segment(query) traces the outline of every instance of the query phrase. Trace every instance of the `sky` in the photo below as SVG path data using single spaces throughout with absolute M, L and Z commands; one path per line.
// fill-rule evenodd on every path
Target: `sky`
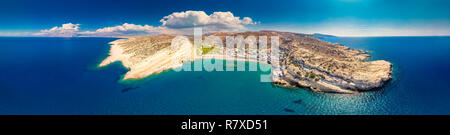
M 181 0 L 177 1 L 161 0 L 155 1 L 145 0 L 63 0 L 0 0 L 0 36 L 45 36 L 56 37 L 61 36 L 65 37 L 80 36 L 125 36 L 159 34 L 187 34 L 192 33 L 192 27 L 203 27 L 206 32 L 223 31 L 243 31 L 276 30 L 311 34 L 316 33 L 329 34 L 339 36 L 450 36 L 450 1 L 446 0 L 245 0 L 223 0 L 219 1 L 201 0 Z

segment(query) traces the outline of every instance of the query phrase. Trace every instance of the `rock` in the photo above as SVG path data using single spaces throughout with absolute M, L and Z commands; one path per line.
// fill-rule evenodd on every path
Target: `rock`
M 284 80 L 292 85 L 296 85 L 300 87 L 307 87 L 314 91 L 345 93 L 355 93 L 380 87 L 391 78 L 391 70 L 392 64 L 384 60 L 372 61 L 365 61 L 370 57 L 366 51 L 351 49 L 340 44 L 333 44 L 311 37 L 303 37 L 295 36 L 295 34 L 286 33 L 284 34 L 279 34 L 281 42 L 284 40 L 289 40 L 289 43 L 281 44 L 280 47 L 286 49 L 282 49 L 287 59 L 281 62 L 286 68 L 281 69 L 285 75 L 278 80 Z

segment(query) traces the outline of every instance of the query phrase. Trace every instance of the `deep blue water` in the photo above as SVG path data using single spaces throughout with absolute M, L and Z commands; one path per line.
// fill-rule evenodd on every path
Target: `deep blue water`
M 276 87 L 269 83 L 260 82 L 260 72 L 183 72 L 167 71 L 140 81 L 124 82 L 119 79 L 128 71 L 118 62 L 104 68 L 99 69 L 95 66 L 108 55 L 109 47 L 108 42 L 116 40 L 112 38 L 35 38 L 13 37 L 0 37 L 0 114 L 450 114 L 450 37 L 381 37 L 359 38 L 330 38 L 324 39 L 331 42 L 340 42 L 349 47 L 372 51 L 372 60 L 384 59 L 394 63 L 393 79 L 385 87 L 376 91 L 362 93 L 356 95 L 321 93 L 314 93 L 308 90 L 280 88 Z M 296 112 L 286 112 L 285 109 L 290 109 Z M 293 103 L 300 99 L 302 103 Z

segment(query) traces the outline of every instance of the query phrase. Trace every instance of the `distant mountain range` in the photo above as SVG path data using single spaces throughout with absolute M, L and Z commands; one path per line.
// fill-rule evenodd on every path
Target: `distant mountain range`
M 313 36 L 320 39 L 333 37 L 337 37 L 338 36 L 324 34 L 316 33 L 314 33 Z

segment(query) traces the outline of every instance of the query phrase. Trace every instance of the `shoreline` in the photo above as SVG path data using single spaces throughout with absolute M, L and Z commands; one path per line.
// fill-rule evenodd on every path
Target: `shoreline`
M 314 38 L 308 37 L 303 37 L 292 33 L 280 32 L 269 32 L 241 33 L 245 35 L 260 34 L 272 35 L 275 34 L 282 36 L 282 41 L 295 41 L 281 44 L 280 68 L 272 68 L 270 76 L 271 82 L 280 86 L 289 87 L 305 87 L 317 92 L 356 93 L 375 88 L 382 87 L 385 82 L 391 79 L 392 65 L 390 62 L 384 60 L 368 61 L 369 56 L 367 51 L 349 48 L 340 44 L 334 44 Z M 136 37 L 125 39 L 119 39 L 110 43 L 111 45 L 109 56 L 97 66 L 102 67 L 117 61 L 121 61 L 123 66 L 130 70 L 123 76 L 122 80 L 141 79 L 168 70 L 183 67 L 184 61 L 190 61 L 207 60 L 209 59 L 242 62 L 253 62 L 261 64 L 269 64 L 271 61 L 262 62 L 248 54 L 239 54 L 238 52 L 243 50 L 234 50 L 234 54 L 230 54 L 228 50 L 218 50 L 204 54 L 202 53 L 203 47 L 194 46 L 189 38 L 176 38 L 172 35 L 160 35 L 156 36 L 150 36 Z M 201 63 L 203 71 L 206 63 Z M 172 49 L 172 45 L 178 46 Z M 215 66 L 211 68 L 217 69 Z
M 123 81 L 130 80 L 137 80 L 149 77 L 149 76 L 160 73 L 167 70 L 181 68 L 183 65 L 183 60 L 185 60 L 185 57 L 180 57 L 180 56 L 192 53 L 194 47 L 188 48 L 193 44 L 184 44 L 182 48 L 178 50 L 174 53 L 170 53 L 170 50 L 167 48 L 158 51 L 155 55 L 148 58 L 143 62 L 135 64 L 129 60 L 130 55 L 124 54 L 124 49 L 120 45 L 122 39 L 118 39 L 118 40 L 110 42 L 110 49 L 109 56 L 106 58 L 99 64 L 96 66 L 99 68 L 105 67 L 115 62 L 121 62 L 122 64 L 128 71 L 122 78 Z M 189 59 L 193 62 L 200 60 L 221 60 L 225 61 L 248 62 L 254 62 L 260 64 L 269 64 L 256 60 L 247 58 L 233 57 L 227 57 L 226 55 L 218 54 L 209 54 L 197 56 L 194 52 L 194 58 Z M 168 53 L 170 55 L 164 55 Z

